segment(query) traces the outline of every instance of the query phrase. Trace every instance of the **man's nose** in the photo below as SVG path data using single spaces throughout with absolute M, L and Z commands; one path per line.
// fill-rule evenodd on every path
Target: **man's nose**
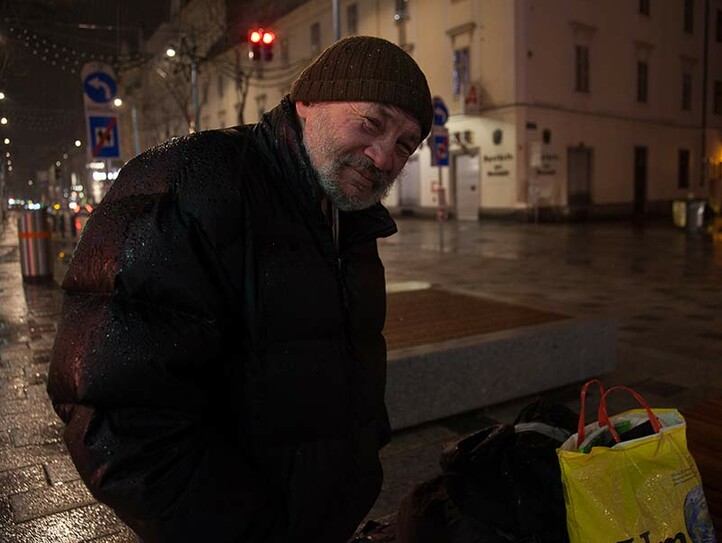
M 384 141 L 377 141 L 368 146 L 365 151 L 365 155 L 371 159 L 376 167 L 376 168 L 385 173 L 390 173 L 393 168 L 394 161 L 393 160 L 393 148 Z

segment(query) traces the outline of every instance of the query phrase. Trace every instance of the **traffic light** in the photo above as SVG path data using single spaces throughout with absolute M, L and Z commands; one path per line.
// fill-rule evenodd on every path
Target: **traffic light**
M 259 61 L 263 60 L 268 61 L 272 60 L 273 52 L 273 45 L 275 41 L 275 33 L 260 28 L 249 31 L 249 42 L 250 46 L 249 57 L 255 61 Z

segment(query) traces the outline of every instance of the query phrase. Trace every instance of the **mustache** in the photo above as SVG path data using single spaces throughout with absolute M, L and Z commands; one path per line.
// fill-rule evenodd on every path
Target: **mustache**
M 375 188 L 379 188 L 386 187 L 391 184 L 392 180 L 391 178 L 376 167 L 371 159 L 365 156 L 350 153 L 343 156 L 339 161 L 343 166 L 349 166 L 362 171 L 369 177 L 371 178 Z

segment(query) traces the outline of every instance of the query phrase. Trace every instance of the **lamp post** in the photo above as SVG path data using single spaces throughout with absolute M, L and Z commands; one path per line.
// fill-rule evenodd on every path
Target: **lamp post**
M 131 121 L 133 136 L 133 141 L 134 157 L 141 153 L 140 151 L 137 111 L 135 101 L 133 98 L 132 90 L 138 87 L 135 85 L 127 88 L 126 91 L 130 99 L 131 115 Z M 114 107 L 120 108 L 124 103 L 122 99 L 118 97 L 114 101 Z

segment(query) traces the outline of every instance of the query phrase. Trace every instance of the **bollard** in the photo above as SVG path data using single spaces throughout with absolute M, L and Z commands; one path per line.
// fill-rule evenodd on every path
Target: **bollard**
M 51 237 L 45 208 L 33 211 L 24 211 L 18 219 L 18 231 L 21 271 L 23 280 L 27 282 L 43 282 L 53 279 L 53 262 L 51 256 Z

